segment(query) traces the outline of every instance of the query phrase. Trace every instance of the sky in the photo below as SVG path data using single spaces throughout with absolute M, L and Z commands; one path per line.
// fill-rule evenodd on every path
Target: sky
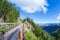
M 32 19 L 34 19 L 32 20 L 36 23 L 58 23 L 60 19 L 60 0 L 7 0 L 13 4 L 13 6 L 14 6 L 19 10 L 20 14 L 20 18 L 23 19 L 27 18 L 28 17 Z

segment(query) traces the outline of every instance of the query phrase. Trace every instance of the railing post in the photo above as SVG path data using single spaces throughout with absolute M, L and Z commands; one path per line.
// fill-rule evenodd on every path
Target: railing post
M 20 32 L 19 32 L 17 40 L 20 40 L 21 39 Z

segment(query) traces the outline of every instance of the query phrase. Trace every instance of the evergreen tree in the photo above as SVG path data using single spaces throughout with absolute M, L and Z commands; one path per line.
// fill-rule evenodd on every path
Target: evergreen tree
M 57 35 L 56 38 L 56 40 L 60 40 L 60 27 L 59 25 L 58 31 L 56 35 Z
M 19 11 L 16 11 L 18 10 L 14 7 L 13 7 L 11 3 L 10 3 L 6 0 L 0 0 L 0 14 L 3 16 L 4 22 L 16 22 L 19 16 Z

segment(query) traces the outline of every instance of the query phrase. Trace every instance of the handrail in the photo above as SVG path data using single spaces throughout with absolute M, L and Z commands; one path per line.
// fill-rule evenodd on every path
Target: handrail
M 3 34 L 8 31 L 12 29 L 13 28 L 14 28 L 19 24 L 15 23 L 0 23 L 0 34 Z
M 14 28 L 19 24 L 17 23 L 0 23 L 0 40 L 3 40 L 4 39 L 4 35 L 5 33 L 10 31 L 10 30 Z
M 3 24 L 18 24 L 16 23 L 0 23 L 0 25 Z

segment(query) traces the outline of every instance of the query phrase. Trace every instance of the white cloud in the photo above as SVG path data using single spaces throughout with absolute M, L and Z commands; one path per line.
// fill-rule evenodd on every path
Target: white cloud
M 14 3 L 18 6 L 24 11 L 28 13 L 34 13 L 38 11 L 42 12 L 40 11 L 43 11 L 45 14 L 47 11 L 47 9 L 48 5 L 47 0 L 8 0 L 13 3 Z
M 60 14 L 58 14 L 57 19 L 60 20 Z

